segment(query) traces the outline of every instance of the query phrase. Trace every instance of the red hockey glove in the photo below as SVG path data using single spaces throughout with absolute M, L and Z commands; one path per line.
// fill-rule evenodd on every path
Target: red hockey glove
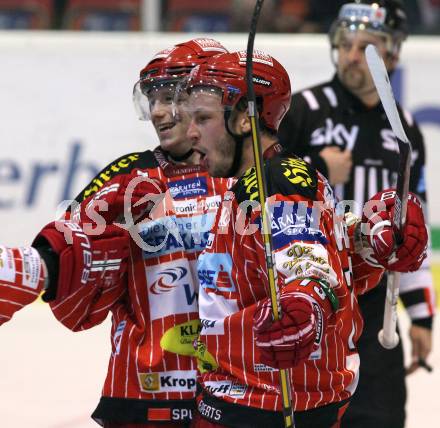
M 48 245 L 58 258 L 59 273 L 54 277 L 49 274 L 51 282 L 47 293 L 51 294 L 53 298 L 45 298 L 46 301 L 52 300 L 51 305 L 55 316 L 68 327 L 72 329 L 82 321 L 90 306 L 102 297 L 105 303 L 111 302 L 121 295 L 122 277 L 126 274 L 129 251 L 129 243 L 128 232 L 114 225 L 107 225 L 104 232 L 98 236 L 85 234 L 80 224 L 71 222 L 52 222 L 45 227 L 37 237 L 33 244 L 37 248 Z
M 282 314 L 281 320 L 273 322 L 270 299 L 266 299 L 258 306 L 254 316 L 254 333 L 256 337 L 256 343 L 261 353 L 261 362 L 269 366 L 281 369 L 293 367 L 308 359 L 311 353 L 319 347 L 324 329 L 324 318 L 321 306 L 310 296 L 300 292 L 290 291 L 281 295 L 280 301 Z
M 364 208 L 364 212 L 362 220 L 363 224 L 363 232 L 372 248 L 377 261 L 388 270 L 400 272 L 410 272 L 418 270 L 423 261 L 426 257 L 426 253 L 428 237 L 422 207 L 418 197 L 411 192 L 408 196 L 408 200 L 406 222 L 403 232 L 403 241 L 396 249 L 393 231 L 393 222 L 395 199 L 396 194 L 394 189 L 389 189 L 378 193 L 369 200 Z M 381 203 L 371 203 L 371 201 L 381 201 Z
M 89 226 L 110 224 L 114 222 L 124 223 L 128 226 L 147 218 L 158 199 L 165 194 L 166 188 L 159 180 L 137 174 L 137 170 L 134 170 L 131 174 L 115 176 L 110 183 L 106 185 L 73 209 L 72 220 L 78 223 L 83 223 L 84 229 L 90 232 Z

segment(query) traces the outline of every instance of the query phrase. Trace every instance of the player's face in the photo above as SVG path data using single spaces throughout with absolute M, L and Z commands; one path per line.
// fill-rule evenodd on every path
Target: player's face
M 339 78 L 346 88 L 359 97 L 361 97 L 375 91 L 375 86 L 368 68 L 365 56 L 365 49 L 368 44 L 372 44 L 376 46 L 380 54 L 385 59 L 385 64 L 389 70 L 392 65 L 392 60 L 386 51 L 386 43 L 384 37 L 365 31 L 359 30 L 357 31 L 344 31 L 341 37 L 338 50 L 337 71 Z
M 177 113 L 174 101 L 174 90 L 166 86 L 158 90 L 151 91 L 148 95 L 149 106 L 153 125 L 158 135 L 161 147 L 172 155 L 177 156 L 181 156 L 188 152 L 191 148 L 192 143 L 187 137 L 187 130 L 189 123 L 189 116 L 185 111 L 181 111 L 177 106 Z
M 188 136 L 191 140 L 193 144 L 193 149 L 200 154 L 201 158 L 200 164 L 206 168 L 211 176 L 216 177 L 227 177 L 233 162 L 235 147 L 235 143 L 231 136 L 226 132 L 224 117 L 224 109 L 221 103 L 221 99 L 220 95 L 215 95 L 196 90 L 191 93 L 188 103 L 189 109 L 192 118 L 188 130 Z

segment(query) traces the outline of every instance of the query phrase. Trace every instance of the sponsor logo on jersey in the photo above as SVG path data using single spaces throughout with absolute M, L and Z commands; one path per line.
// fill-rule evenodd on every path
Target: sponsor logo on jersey
M 171 419 L 171 408 L 148 408 L 147 413 L 148 422 L 149 421 L 170 421 Z
M 90 185 L 84 190 L 82 197 L 83 200 L 92 194 L 96 193 L 101 188 L 109 181 L 115 176 L 122 173 L 125 171 L 129 171 L 131 164 L 139 159 L 140 154 L 131 154 L 124 158 L 120 159 L 116 162 L 112 164 L 104 171 L 103 171 L 91 181 Z
M 38 286 L 40 280 L 41 260 L 39 253 L 33 248 L 21 247 L 19 250 L 21 254 L 22 258 L 22 271 L 23 275 L 22 280 L 22 285 L 30 288 L 36 290 Z
M 203 385 L 207 392 L 217 397 L 228 396 L 235 398 L 243 398 L 247 390 L 247 386 L 236 383 L 232 381 L 206 381 Z
M 197 312 L 197 300 L 190 268 L 189 263 L 186 259 L 179 259 L 174 261 L 146 267 L 146 272 L 148 291 L 148 296 L 150 311 L 150 316 L 152 320 L 159 319 L 171 315 Z
M 113 341 L 114 349 L 113 356 L 118 355 L 119 355 L 120 351 L 121 342 L 123 333 L 127 323 L 124 319 L 123 321 L 122 321 L 118 324 L 115 332 L 113 336 Z
M 232 266 L 232 259 L 229 253 L 204 253 L 199 258 L 197 266 L 199 283 L 201 287 L 207 291 L 234 292 L 237 290 L 231 276 Z
M 15 282 L 16 275 L 16 271 L 13 254 L 12 255 L 12 250 L 3 246 L 0 246 L 0 278 L 5 281 L 11 282 L 11 283 Z
M 258 373 L 261 372 L 273 372 L 279 370 L 261 363 L 257 363 L 255 364 L 254 365 L 254 371 Z
M 209 197 L 202 199 L 193 199 L 178 201 L 173 201 L 173 205 L 174 211 L 176 215 L 192 215 L 196 213 L 204 213 L 211 210 L 215 212 L 220 207 L 221 201 L 221 195 Z
M 151 258 L 182 251 L 189 252 L 200 252 L 205 248 L 212 225 L 215 217 L 214 213 L 208 213 L 203 215 L 190 217 L 177 217 L 171 216 L 140 224 L 140 236 L 147 247 L 152 249 L 148 251 L 143 251 L 144 260 Z
M 287 178 L 288 181 L 295 185 L 305 188 L 315 188 L 317 184 L 315 179 L 311 176 L 308 164 L 304 160 L 297 158 L 288 158 L 281 161 L 281 166 L 284 167 L 283 175 Z
M 178 421 L 187 420 L 192 420 L 192 411 L 191 409 L 183 408 L 174 408 L 176 409 L 172 409 L 172 420 Z
M 217 321 L 215 320 L 206 319 L 202 319 L 200 320 L 201 326 L 205 329 L 207 329 L 214 328 Z
M 173 371 L 146 373 L 138 373 L 139 383 L 142 391 L 151 393 L 166 392 L 196 392 L 196 370 L 183 371 L 175 370 Z
M 176 354 L 188 356 L 194 356 L 195 352 L 194 344 L 198 337 L 202 327 L 199 320 L 195 319 L 175 326 L 167 330 L 161 338 L 160 343 L 161 348 L 165 350 Z
M 215 407 L 211 405 L 206 404 L 203 400 L 203 399 L 199 401 L 198 406 L 198 410 L 200 414 L 209 420 L 219 421 L 222 417 L 222 410 Z
M 208 249 L 211 249 L 213 245 L 214 241 L 215 235 L 214 233 L 210 233 L 208 237 L 207 244 L 206 242 L 206 247 L 204 248 Z
M 308 207 L 306 203 L 279 202 L 276 206 L 271 207 L 271 224 L 273 243 L 275 249 L 279 249 L 294 241 L 298 241 L 319 242 L 325 245 L 327 241 L 324 234 L 319 230 L 320 214 L 320 209 Z
M 159 277 L 150 287 L 150 292 L 157 295 L 169 292 L 179 285 L 179 281 L 183 279 L 187 274 L 188 272 L 186 268 L 179 266 L 166 269 L 158 273 Z
M 168 183 L 169 189 L 171 194 L 174 199 L 179 199 L 192 197 L 203 196 L 208 193 L 207 182 L 206 177 L 201 176 L 203 177 L 180 180 Z

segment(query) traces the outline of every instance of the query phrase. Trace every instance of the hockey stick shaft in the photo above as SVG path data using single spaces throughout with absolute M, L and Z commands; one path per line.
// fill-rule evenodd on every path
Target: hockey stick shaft
M 255 93 L 253 85 L 253 57 L 254 43 L 258 21 L 264 0 L 257 0 L 252 18 L 247 47 L 246 70 L 248 101 L 248 112 L 251 124 L 252 140 L 258 189 L 258 193 L 261 206 L 262 224 L 262 233 L 264 244 L 265 255 L 273 316 L 274 320 L 279 320 L 282 314 L 279 300 L 280 294 L 277 281 L 277 273 L 274 258 L 269 214 L 266 208 L 267 192 L 266 178 L 264 172 L 264 163 L 260 138 L 260 132 L 257 118 Z M 284 422 L 285 428 L 295 428 L 293 413 L 289 371 L 285 369 L 280 369 L 280 385 L 282 400 Z
M 366 57 L 367 63 L 379 96 L 392 129 L 396 137 L 399 149 L 399 165 L 396 189 L 396 193 L 393 222 L 395 241 L 397 246 L 402 240 L 402 235 L 405 224 L 406 217 L 409 187 L 411 152 L 411 145 L 404 131 L 385 65 L 376 48 L 372 45 L 368 45 L 366 49 Z M 397 325 L 397 305 L 399 294 L 399 288 L 400 274 L 396 272 L 390 272 L 387 281 L 387 288 L 384 312 L 384 316 L 383 327 L 378 336 L 379 341 L 384 348 L 391 349 L 398 345 L 399 339 L 396 329 Z

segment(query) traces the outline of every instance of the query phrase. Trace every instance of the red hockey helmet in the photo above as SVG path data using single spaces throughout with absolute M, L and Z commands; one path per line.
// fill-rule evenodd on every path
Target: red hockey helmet
M 229 51 L 217 41 L 209 38 L 196 38 L 186 42 L 180 43 L 170 48 L 158 52 L 153 58 L 140 72 L 140 79 L 135 85 L 133 91 L 133 101 L 139 117 L 142 121 L 150 118 L 150 109 L 148 99 L 149 94 L 153 91 L 166 87 L 170 88 L 172 101 L 176 83 L 183 77 L 187 76 L 194 67 L 205 62 L 207 58 Z
M 260 122 L 269 129 L 276 132 L 282 119 L 290 107 L 291 93 L 290 80 L 287 72 L 281 64 L 271 56 L 256 49 L 253 54 L 253 79 L 255 93 L 259 107 Z M 209 87 L 214 88 L 221 94 L 223 106 L 230 109 L 234 108 L 241 99 L 246 98 L 247 93 L 246 76 L 246 51 L 222 54 L 210 58 L 204 63 L 195 68 L 189 77 L 185 88 L 190 91 L 196 87 Z

